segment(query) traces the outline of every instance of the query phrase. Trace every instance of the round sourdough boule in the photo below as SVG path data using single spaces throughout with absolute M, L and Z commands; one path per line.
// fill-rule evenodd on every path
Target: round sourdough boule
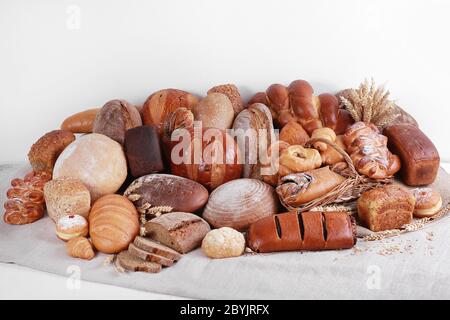
M 220 186 L 211 193 L 207 204 L 203 212 L 203 218 L 216 228 L 225 227 L 230 227 L 240 231 L 244 231 L 254 222 L 264 217 L 272 215 L 278 212 L 279 201 L 275 190 L 269 185 L 257 179 L 235 179 Z
M 207 94 L 214 93 L 221 93 L 226 95 L 230 100 L 232 104 L 235 114 L 236 115 L 243 110 L 244 106 L 243 107 L 243 102 L 239 91 L 237 87 L 233 84 L 223 84 L 225 85 L 220 85 L 213 87 L 212 88 L 208 90 Z
M 246 243 L 243 234 L 231 228 L 225 227 L 220 228 L 212 230 L 208 232 L 202 242 L 202 250 L 205 255 L 211 258 L 223 258 L 236 257 L 242 255 L 245 249 L 245 245 Z
M 142 125 L 141 115 L 135 106 L 124 100 L 119 100 L 115 99 L 108 102 L 103 106 L 97 114 L 93 124 L 93 132 L 103 134 L 123 145 L 125 137 L 125 132 L 130 129 Z
M 78 179 L 70 177 L 61 177 L 52 180 L 45 184 L 44 189 L 44 194 L 48 215 L 55 223 L 62 217 L 68 215 L 76 214 L 87 218 L 89 214 L 91 200 L 90 193 L 86 186 Z
M 89 217 L 89 233 L 94 247 L 101 252 L 110 254 L 119 252 L 127 248 L 137 235 L 139 231 L 139 219 L 137 211 L 133 204 L 126 198 L 120 195 L 113 194 L 104 196 L 97 200 L 92 207 Z
M 32 146 L 28 154 L 29 161 L 32 167 L 35 172 L 44 171 L 50 173 L 52 173 L 55 163 L 58 157 L 65 148 L 71 143 L 75 140 L 75 135 L 69 131 L 59 130 L 54 130 L 47 133 L 35 142 Z
M 55 165 L 53 175 L 55 179 L 63 176 L 75 178 L 79 179 L 90 191 L 91 201 L 94 201 L 103 195 L 115 193 L 123 183 L 127 176 L 127 165 L 124 152 L 120 144 L 104 135 L 94 133 L 85 135 L 81 137 L 72 143 L 62 152 Z
M 416 200 L 415 205 L 414 211 L 413 213 L 414 217 L 421 218 L 433 216 L 435 214 L 441 209 L 442 205 L 442 199 L 440 193 L 430 188 L 417 188 L 412 190 Z
M 131 200 L 138 209 L 151 205 L 151 207 L 167 206 L 171 207 L 173 211 L 192 212 L 196 212 L 204 206 L 208 199 L 208 192 L 206 188 L 197 182 L 178 176 L 167 174 L 149 174 L 133 181 L 124 193 L 124 196 Z
M 224 130 L 231 128 L 234 118 L 234 110 L 232 104 L 230 100 L 225 94 L 219 93 L 210 93 L 197 104 L 192 107 L 192 111 L 194 115 L 194 119 L 197 121 L 202 121 L 203 128 L 216 128 Z

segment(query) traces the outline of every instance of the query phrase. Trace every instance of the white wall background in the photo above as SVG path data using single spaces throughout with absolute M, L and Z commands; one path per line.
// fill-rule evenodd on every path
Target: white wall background
M 0 0 L 0 163 L 25 160 L 30 145 L 44 133 L 58 127 L 66 116 L 89 107 L 98 106 L 113 98 L 123 98 L 135 103 L 142 103 L 148 95 L 161 88 L 174 87 L 202 94 L 213 85 L 231 82 L 237 84 L 246 98 L 275 82 L 288 84 L 292 80 L 302 78 L 310 81 L 318 93 L 356 86 L 366 77 L 373 77 L 379 83 L 385 84 L 397 102 L 418 119 L 422 128 L 437 145 L 443 159 L 450 159 L 448 140 L 450 136 L 450 0 L 385 0 L 367 1 L 355 0 L 261 1 L 213 0 L 193 1 L 105 1 L 74 0 L 70 1 L 10 1 Z

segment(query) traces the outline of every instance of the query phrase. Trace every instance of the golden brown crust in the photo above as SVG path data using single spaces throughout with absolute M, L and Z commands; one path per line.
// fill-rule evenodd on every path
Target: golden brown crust
M 92 108 L 94 109 L 89 109 L 72 115 L 65 119 L 61 125 L 61 130 L 69 131 L 73 133 L 92 133 L 93 129 L 93 125 L 97 114 L 100 110 L 100 108 Z
M 76 258 L 84 259 L 87 260 L 91 260 L 95 255 L 91 242 L 86 238 L 82 236 L 78 237 L 76 237 L 69 240 L 66 245 L 66 249 L 69 256 Z
M 442 205 L 442 199 L 440 193 L 430 188 L 417 188 L 412 191 L 416 199 L 414 211 L 414 216 L 421 218 L 431 216 L 437 213 L 441 209 Z
M 295 80 L 287 87 L 280 84 L 273 84 L 267 89 L 265 93 L 258 93 L 251 99 L 249 103 L 259 102 L 265 104 L 271 109 L 273 117 L 279 127 L 283 127 L 290 121 L 295 121 L 301 124 L 309 135 L 316 129 L 324 126 L 333 129 L 338 134 L 342 134 L 345 130 L 353 121 L 345 111 L 344 109 L 340 108 L 337 98 L 330 94 L 322 94 L 318 96 L 314 96 L 314 91 L 310 84 L 304 80 Z
M 307 143 L 310 138 L 308 134 L 301 125 L 297 122 L 293 120 L 291 120 L 284 126 L 283 127 L 280 131 L 279 139 L 288 143 L 291 145 L 299 145 L 303 146 Z
M 358 217 L 361 223 L 372 231 L 380 231 L 400 228 L 411 221 L 415 203 L 415 198 L 413 194 L 399 185 L 393 184 L 377 188 L 364 192 L 357 202 Z
M 148 97 L 142 108 L 143 120 L 143 124 L 155 124 L 160 130 L 167 116 L 177 109 L 182 108 L 190 109 L 198 103 L 198 98 L 188 92 L 176 89 L 164 89 L 154 93 Z
M 51 174 L 53 171 L 54 166 L 57 159 L 63 150 L 71 143 L 75 140 L 75 136 L 72 132 L 61 130 L 54 130 L 47 133 L 35 142 L 32 146 L 28 154 L 28 157 L 33 170 L 37 172 L 41 171 L 45 171 Z

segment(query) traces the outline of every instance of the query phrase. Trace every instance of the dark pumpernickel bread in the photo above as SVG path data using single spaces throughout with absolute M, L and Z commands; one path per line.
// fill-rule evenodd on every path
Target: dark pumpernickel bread
M 138 248 L 139 248 L 149 253 L 152 253 L 172 260 L 177 261 L 181 259 L 182 255 L 176 251 L 166 246 L 156 242 L 148 238 L 137 236 L 134 241 L 134 245 Z
M 128 252 L 133 255 L 143 260 L 157 263 L 162 265 L 163 266 L 169 267 L 173 265 L 174 261 L 165 257 L 157 255 L 157 254 L 150 253 L 137 247 L 132 243 L 130 243 L 128 248 Z
M 143 260 L 138 257 L 133 255 L 127 251 L 121 251 L 117 257 L 117 261 L 118 265 L 126 270 L 131 271 L 135 271 L 133 272 L 140 271 L 150 273 L 157 273 L 161 271 L 162 267 L 160 264 L 153 262 Z
M 205 220 L 198 216 L 190 213 L 180 212 L 171 212 L 151 220 L 145 224 L 146 235 L 155 240 L 181 253 L 186 253 L 200 246 L 203 239 L 210 230 L 210 226 Z

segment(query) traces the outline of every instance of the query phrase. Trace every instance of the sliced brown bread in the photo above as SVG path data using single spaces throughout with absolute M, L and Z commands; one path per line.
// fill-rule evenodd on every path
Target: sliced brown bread
M 127 251 L 123 251 L 118 254 L 117 258 L 117 262 L 120 266 L 126 270 L 131 271 L 140 271 L 150 273 L 157 273 L 161 271 L 162 267 L 160 264 L 153 262 L 143 260 Z
M 181 259 L 182 255 L 176 251 L 151 239 L 139 236 L 137 236 L 134 241 L 134 245 L 138 248 L 139 248 L 149 253 L 152 253 L 172 260 L 177 261 Z
M 181 253 L 186 253 L 200 246 L 203 239 L 210 230 L 209 224 L 203 219 L 195 214 L 182 212 L 170 212 L 151 220 L 145 224 L 146 235 L 155 240 Z
M 128 252 L 146 261 L 155 262 L 162 265 L 163 266 L 169 267 L 173 265 L 174 264 L 174 260 L 145 251 L 137 247 L 132 243 L 130 243 L 128 248 Z

